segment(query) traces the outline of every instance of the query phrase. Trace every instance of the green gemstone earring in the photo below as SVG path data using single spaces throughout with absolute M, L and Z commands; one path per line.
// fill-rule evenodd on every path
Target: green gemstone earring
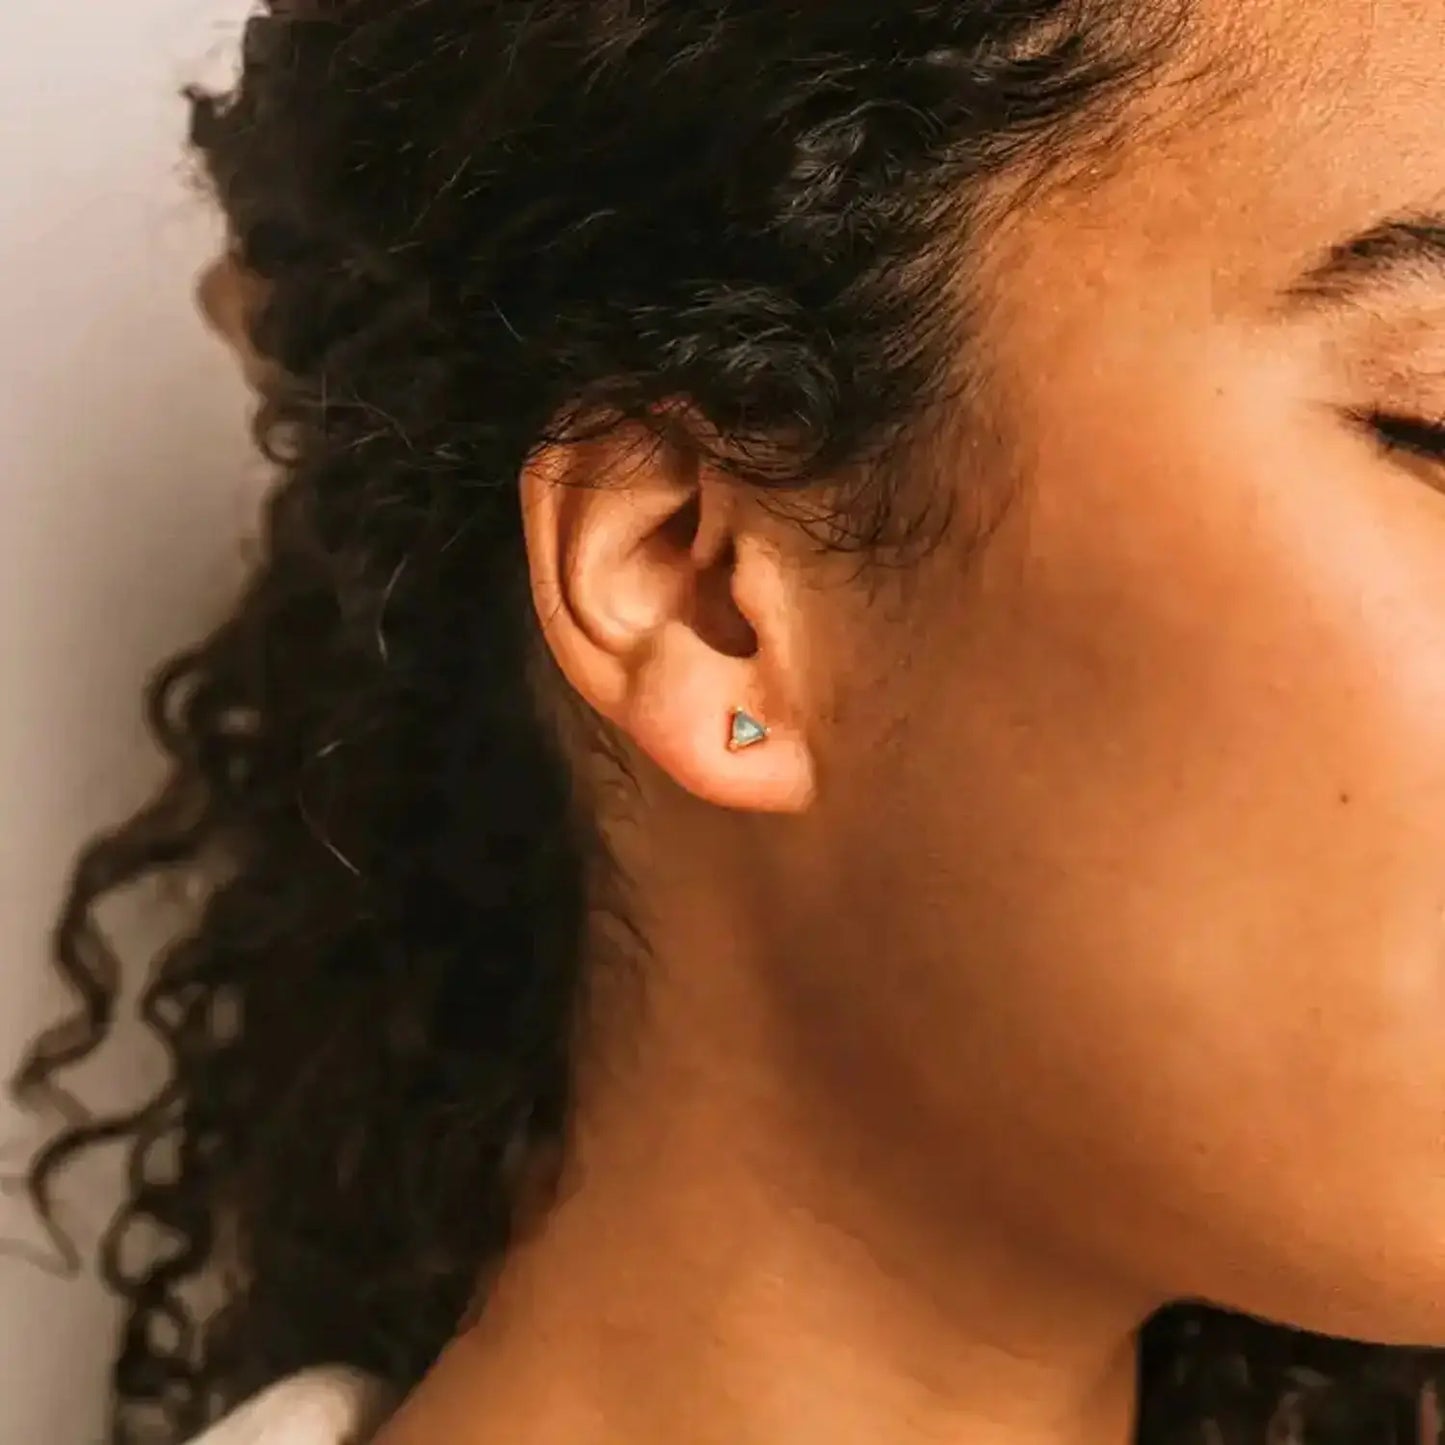
M 740 751 L 757 745 L 765 741 L 769 735 L 769 729 L 763 724 L 741 708 L 733 708 L 731 715 L 729 736 L 727 745 L 730 751 Z

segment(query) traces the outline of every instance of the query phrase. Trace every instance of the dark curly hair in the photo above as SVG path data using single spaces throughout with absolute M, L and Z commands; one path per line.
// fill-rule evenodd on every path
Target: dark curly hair
M 109 1033 L 118 972 L 94 913 L 110 893 L 154 874 L 195 879 L 205 902 L 150 971 L 141 1012 L 170 1053 L 170 1082 L 139 1111 L 71 1126 L 35 1162 L 32 1192 L 47 1212 L 57 1170 L 99 1140 L 130 1142 L 130 1195 L 104 1241 L 102 1273 L 128 1309 L 114 1380 L 114 1442 L 176 1441 L 274 1377 L 321 1362 L 349 1362 L 406 1390 L 434 1360 L 508 1242 L 528 1166 L 564 1144 L 583 985 L 579 943 L 598 850 L 532 683 L 537 648 L 520 535 L 517 475 L 538 444 L 627 419 L 656 422 L 662 403 L 684 397 L 733 472 L 791 504 L 834 545 L 877 551 L 909 531 L 897 457 L 969 350 L 970 317 L 953 284 L 999 190 L 1072 164 L 1118 132 L 1132 87 L 1181 35 L 1166 6 L 1034 0 L 278 0 L 247 27 L 243 75 L 230 95 L 192 94 L 193 139 L 225 212 L 238 261 L 266 286 L 253 341 L 274 369 L 256 429 L 277 470 L 259 566 L 229 620 L 159 674 L 150 692 L 150 725 L 174 766 L 155 801 L 83 854 L 56 934 L 59 968 L 81 998 L 77 1016 L 40 1039 L 17 1080 L 21 1097 L 40 1103 Z M 1142 1356 L 1142 1441 L 1386 1445 L 1424 1437 L 1439 1357 L 1330 1342 L 1181 1303 L 1150 1323 Z M 809 482 L 856 477 L 821 506 Z

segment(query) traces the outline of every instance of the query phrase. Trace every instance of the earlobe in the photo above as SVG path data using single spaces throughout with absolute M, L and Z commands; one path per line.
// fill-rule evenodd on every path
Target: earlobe
M 531 460 L 522 476 L 522 505 L 533 596 L 545 638 L 562 675 L 579 696 L 679 786 L 718 807 L 792 813 L 807 807 L 814 789 L 812 758 L 797 721 L 802 701 L 787 661 L 801 651 L 787 633 L 799 624 L 797 608 L 787 608 L 789 558 L 749 534 L 761 510 L 749 506 L 737 483 L 678 453 L 675 444 L 635 432 L 544 450 Z
M 765 813 L 800 813 L 811 804 L 815 787 L 813 761 L 805 733 L 787 716 L 774 715 L 762 701 L 742 706 L 724 700 L 733 695 L 754 696 L 749 679 L 741 672 L 731 674 L 737 682 L 721 681 L 716 658 L 699 649 L 696 638 L 679 629 L 668 634 L 637 674 L 626 712 L 617 721 L 636 746 L 677 784 L 696 797 L 720 807 Z M 770 689 L 781 707 L 786 705 L 783 688 L 775 682 Z

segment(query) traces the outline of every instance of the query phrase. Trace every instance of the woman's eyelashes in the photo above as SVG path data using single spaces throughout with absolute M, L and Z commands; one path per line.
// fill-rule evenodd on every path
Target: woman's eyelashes
M 1388 453 L 1397 453 L 1445 464 L 1445 419 L 1432 419 L 1379 412 L 1361 414 L 1359 420 Z

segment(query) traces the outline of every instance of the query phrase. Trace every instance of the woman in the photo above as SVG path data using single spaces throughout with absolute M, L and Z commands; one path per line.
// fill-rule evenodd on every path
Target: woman
M 258 432 L 279 469 L 258 570 L 232 618 L 156 682 L 153 722 L 176 767 L 163 796 L 83 859 L 59 940 L 86 1029 L 42 1041 L 20 1084 L 35 1094 L 103 1039 L 113 997 L 94 906 L 155 872 L 206 883 L 196 923 L 158 960 L 143 1011 L 173 1052 L 175 1081 L 142 1114 L 71 1132 L 39 1161 L 38 1197 L 76 1149 L 119 1132 L 133 1141 L 132 1191 L 105 1258 L 130 1312 L 116 1375 L 116 1440 L 180 1439 L 297 1371 L 227 1428 L 286 1445 L 366 1431 L 381 1445 L 988 1441 L 995 1445 L 1434 1441 L 1445 1327 L 1445 220 L 1445 11 L 1404 0 L 834 0 L 306 0 L 255 19 L 236 95 L 195 98 L 195 136 L 229 221 L 235 253 L 207 288 L 264 393 Z

